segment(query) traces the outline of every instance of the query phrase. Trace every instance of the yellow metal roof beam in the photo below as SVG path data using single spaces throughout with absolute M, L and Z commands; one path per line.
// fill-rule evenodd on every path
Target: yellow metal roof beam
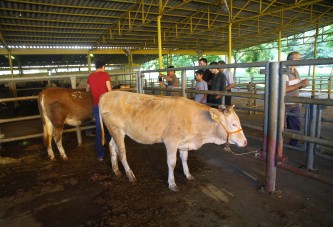
M 27 20 L 36 21 L 47 22 L 58 23 L 75 24 L 91 24 L 95 25 L 96 24 L 95 20 L 94 22 L 84 22 L 76 20 L 76 21 L 57 20 L 53 20 L 42 18 L 44 19 L 36 18 L 18 17 L 3 16 L 1 18 L 11 19 L 18 20 Z M 111 25 L 113 23 L 109 23 L 99 22 L 99 24 L 107 25 Z M 22 24 L 18 25 L 15 26 L 25 26 Z
M 297 14 L 293 17 L 294 18 L 290 20 L 282 26 L 282 29 L 286 27 L 293 22 L 294 22 L 295 19 L 299 17 L 299 15 L 302 15 L 302 13 L 305 9 L 301 10 L 299 10 Z
M 68 15 L 80 17 L 84 17 L 101 18 L 117 19 L 120 17 L 110 16 L 106 16 L 98 14 L 81 14 L 67 13 L 52 11 L 47 11 L 34 10 L 30 10 L 20 9 L 19 11 L 22 13 L 35 13 L 39 14 L 54 15 Z M 17 12 L 18 10 L 16 9 L 0 8 L 0 10 L 7 11 L 12 11 Z
M 4 37 L 3 36 L 1 30 L 0 33 L 0 41 L 2 44 L 7 50 L 8 52 L 8 48 L 9 49 L 7 45 Z
M 248 0 L 244 6 L 240 9 L 239 10 L 232 18 L 232 21 L 236 19 L 239 14 L 247 7 L 245 6 L 249 6 L 248 5 L 251 1 L 252 0 Z
M 244 21 L 244 20 L 248 20 L 253 19 L 258 17 L 267 15 L 271 14 L 275 14 L 280 12 L 283 11 L 292 10 L 292 9 L 304 7 L 315 3 L 317 2 L 321 2 L 323 0 L 311 0 L 304 3 L 301 3 L 297 5 L 290 5 L 289 7 L 276 9 L 269 11 L 263 12 L 265 13 L 255 15 L 251 17 L 241 19 L 234 21 L 234 23 L 238 23 Z
M 101 34 L 101 32 L 91 33 L 83 32 L 67 31 L 43 31 L 35 30 L 37 31 L 31 30 L 22 30 L 18 31 L 15 29 L 1 29 L 4 31 L 8 31 L 22 33 L 22 32 L 33 33 L 49 33 L 49 34 L 53 32 L 57 33 L 58 34 L 88 34 L 86 35 L 93 34 Z M 7 34 L 7 36 L 10 36 L 10 34 Z M 96 36 L 93 37 L 96 38 Z
M 317 21 L 318 20 L 322 17 L 327 13 L 331 11 L 333 11 L 333 6 L 329 8 L 325 11 L 320 14 L 317 18 L 313 19 L 313 21 Z
M 19 0 L 6 0 L 7 2 L 22 3 L 32 5 L 38 5 L 51 7 L 60 8 L 71 8 L 78 9 L 76 8 L 85 9 L 95 10 L 106 11 L 112 11 L 115 9 L 106 8 L 102 8 L 86 6 L 76 6 L 64 4 L 56 4 L 40 2 L 33 1 Z M 113 0 L 113 2 L 125 3 L 121 0 Z M 125 11 L 127 10 L 117 9 L 115 10 L 120 11 Z M 129 2 L 124 2 L 130 4 L 134 4 L 134 3 L 127 1 Z
M 260 10 L 260 14 L 264 13 L 266 11 L 275 3 L 276 3 L 276 0 L 272 0 L 272 1 L 266 8 L 261 11 Z
M 63 26 L 50 26 L 40 25 L 39 28 L 45 28 L 62 29 L 70 29 L 85 30 L 89 31 L 90 30 L 100 30 L 100 28 L 93 28 L 79 27 Z M 31 25 L 27 24 L 23 24 L 17 25 L 18 24 L 7 23 L 5 24 L 0 22 L 0 25 L 12 27 L 27 27 L 31 28 Z M 8 30 L 16 30 L 17 32 L 17 29 L 5 29 Z M 31 29 L 30 31 L 32 31 Z
M 28 39 L 29 38 L 40 38 L 57 39 L 61 39 L 64 37 L 60 36 L 54 36 L 48 35 L 50 36 L 34 35 L 29 35 Z M 66 39 L 82 39 L 80 38 L 90 39 L 88 38 L 95 40 L 95 37 L 89 36 L 68 36 L 70 37 L 66 37 Z M 9 37 L 26 37 L 28 36 L 24 34 L 20 35 L 18 34 L 13 35 L 15 34 L 6 35 Z

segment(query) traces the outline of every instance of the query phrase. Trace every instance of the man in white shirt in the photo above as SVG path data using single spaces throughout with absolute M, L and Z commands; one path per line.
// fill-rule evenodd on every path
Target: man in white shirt
M 309 83 L 308 79 L 301 80 L 298 72 L 296 68 L 296 66 L 290 66 L 288 71 L 286 75 L 287 76 L 286 81 L 286 96 L 291 96 L 298 97 L 299 95 L 299 89 L 306 87 L 310 84 Z M 288 115 L 288 113 L 300 115 L 300 111 L 299 104 L 297 103 L 286 103 L 285 105 L 286 119 L 287 128 L 293 130 L 299 131 L 300 129 L 300 120 L 299 116 Z M 301 56 L 299 52 L 292 52 L 288 54 L 287 59 L 288 61 L 293 60 L 300 60 Z M 293 146 L 297 146 L 298 142 L 298 141 L 294 139 L 290 139 L 289 144 L 289 145 Z
M 235 86 L 233 76 L 231 72 L 226 68 L 220 68 L 219 70 L 225 74 L 226 76 L 226 91 L 231 92 L 231 88 Z M 231 96 L 225 96 L 225 105 L 231 105 Z M 219 66 L 220 65 L 222 65 L 226 64 L 225 61 L 222 60 L 218 61 Z

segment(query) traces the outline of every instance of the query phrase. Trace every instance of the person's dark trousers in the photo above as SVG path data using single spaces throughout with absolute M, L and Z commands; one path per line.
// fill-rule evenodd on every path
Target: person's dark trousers
M 290 129 L 300 131 L 300 120 L 299 116 L 294 116 L 288 115 L 288 113 L 299 114 L 300 114 L 300 111 L 299 104 L 287 104 L 286 106 L 285 104 L 286 120 L 287 128 Z M 290 139 L 289 144 L 289 145 L 293 146 L 297 146 L 298 140 L 294 139 Z
M 94 106 L 93 109 L 93 114 L 95 119 L 96 129 L 96 133 L 95 140 L 97 152 L 97 158 L 101 159 L 102 158 L 104 157 L 104 148 L 102 142 L 102 137 L 100 121 L 99 110 L 98 106 Z
M 230 106 L 231 104 L 231 96 L 225 96 L 225 105 L 226 105 Z M 226 91 L 231 92 L 231 90 L 228 90 Z
M 222 104 L 222 99 L 220 98 L 221 99 L 217 99 L 216 100 L 215 95 L 208 95 L 208 103 L 220 105 Z

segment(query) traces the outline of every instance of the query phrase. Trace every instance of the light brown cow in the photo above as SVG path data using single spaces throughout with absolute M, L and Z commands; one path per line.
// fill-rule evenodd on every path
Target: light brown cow
M 51 160 L 55 160 L 54 154 L 52 148 L 52 137 L 56 144 L 62 159 L 66 160 L 68 159 L 65 153 L 62 143 L 62 136 L 64 125 L 65 124 L 73 126 L 78 126 L 85 122 L 92 120 L 93 115 L 92 112 L 92 106 L 93 106 L 91 93 L 84 92 L 81 90 L 61 88 L 49 88 L 42 91 L 39 95 L 38 100 L 38 104 L 43 124 L 43 131 L 44 143 L 47 148 L 48 155 Z
M 240 147 L 247 146 L 247 141 L 242 130 L 239 119 L 232 107 L 221 111 L 182 97 L 167 97 L 138 94 L 128 92 L 114 91 L 104 94 L 101 98 L 99 104 L 100 114 L 112 137 L 109 144 L 112 168 L 117 177 L 121 174 L 118 168 L 117 155 L 122 163 L 130 182 L 136 182 L 136 179 L 127 162 L 124 139 L 125 135 L 140 143 L 147 144 L 164 143 L 167 151 L 168 179 L 169 189 L 173 191 L 178 191 L 174 176 L 174 169 L 176 164 L 177 148 L 179 151 L 185 176 L 189 180 L 195 179 L 190 173 L 187 163 L 188 151 L 198 149 L 205 143 L 225 144 L 226 143 L 235 144 Z

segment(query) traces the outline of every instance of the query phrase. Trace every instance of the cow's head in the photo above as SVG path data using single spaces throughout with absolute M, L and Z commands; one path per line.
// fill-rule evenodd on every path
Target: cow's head
M 219 109 L 211 108 L 209 111 L 211 116 L 214 121 L 220 124 L 220 127 L 221 131 L 225 131 L 227 143 L 234 144 L 240 147 L 243 147 L 247 145 L 247 140 L 244 134 L 238 117 L 234 110 L 234 105 L 227 108 L 225 106 L 221 105 L 220 104 Z

